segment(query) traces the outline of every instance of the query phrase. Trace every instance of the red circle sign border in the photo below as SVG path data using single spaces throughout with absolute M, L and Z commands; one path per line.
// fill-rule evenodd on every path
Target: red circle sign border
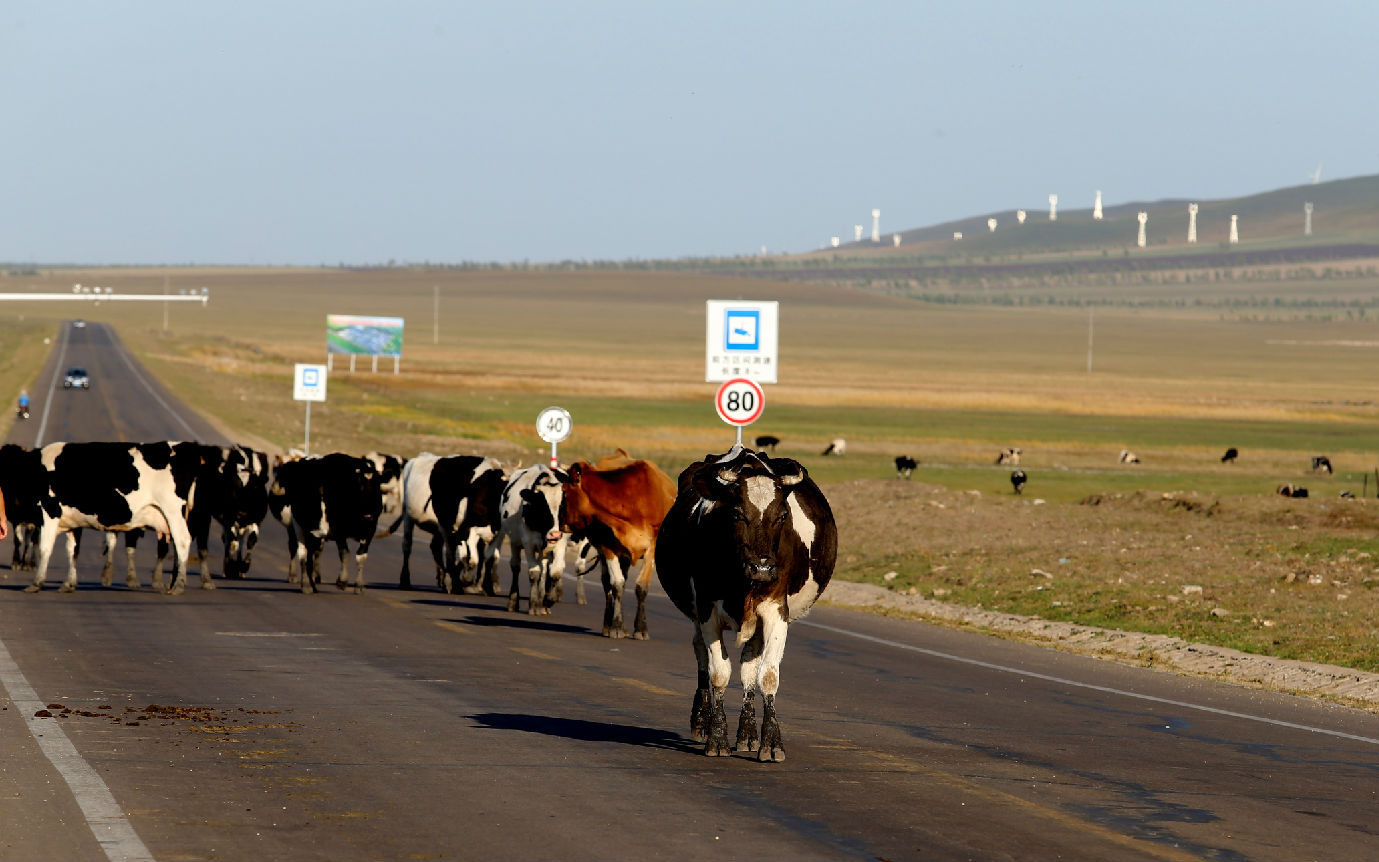
M 721 384 L 715 397 L 715 406 L 719 416 L 728 424 L 736 426 L 743 426 L 750 425 L 758 419 L 764 410 L 764 393 L 759 384 L 752 380 L 745 378 L 734 378 Z M 746 420 L 736 420 L 728 418 L 723 408 L 722 400 L 729 387 L 740 383 L 744 383 L 751 387 L 757 397 L 758 407 Z

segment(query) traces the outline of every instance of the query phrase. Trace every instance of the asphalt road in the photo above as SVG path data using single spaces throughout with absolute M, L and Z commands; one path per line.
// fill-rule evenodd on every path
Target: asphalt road
M 688 623 L 653 589 L 647 643 L 600 638 L 602 592 L 592 583 L 587 607 L 568 599 L 548 618 L 506 613 L 505 599 L 398 590 L 399 542 L 380 540 L 368 560 L 369 592 L 303 595 L 285 585 L 285 533 L 269 523 L 249 578 L 173 597 L 98 584 L 95 555 L 83 560 L 78 592 L 23 594 L 24 574 L 0 571 L 0 859 L 323 859 L 428 859 L 1343 860 L 1379 859 L 1379 715 L 1173 676 L 942 628 L 822 607 L 791 629 L 778 702 L 789 759 L 762 765 L 749 757 L 704 758 L 686 735 L 695 672 Z M 129 359 L 105 327 L 93 323 L 56 345 L 45 375 L 82 363 L 93 372 L 90 392 L 34 387 L 35 417 L 17 428 L 11 440 L 113 439 L 216 439 L 211 431 Z

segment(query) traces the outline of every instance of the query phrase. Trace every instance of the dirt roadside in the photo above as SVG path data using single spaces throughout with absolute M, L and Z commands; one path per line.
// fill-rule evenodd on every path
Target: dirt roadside
M 897 592 L 873 585 L 834 580 L 821 600 L 823 604 L 888 613 L 1028 641 L 1055 648 L 1137 666 L 1150 667 L 1272 691 L 1322 699 L 1372 711 L 1379 711 L 1379 674 L 1323 664 L 1260 656 L 1231 649 L 1195 643 L 1169 636 L 1125 632 L 966 607 Z

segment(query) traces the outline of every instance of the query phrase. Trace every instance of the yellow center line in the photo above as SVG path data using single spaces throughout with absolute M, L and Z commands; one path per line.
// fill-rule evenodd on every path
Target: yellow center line
M 677 692 L 663 688 L 636 678 L 610 677 L 611 681 L 618 682 L 652 694 L 665 695 L 676 697 L 681 696 Z
M 1176 848 L 1137 838 L 1009 793 L 983 786 L 973 781 L 935 768 L 922 766 L 907 758 L 855 745 L 843 740 L 796 727 L 791 730 L 791 735 L 808 736 L 833 749 L 849 750 L 897 770 L 922 775 L 927 779 L 994 803 L 1014 807 L 1053 821 L 1066 829 L 1076 830 L 1142 853 L 1173 862 L 1199 862 L 1199 856 Z
M 467 627 L 449 620 L 434 620 L 433 624 L 453 632 L 468 635 L 475 633 Z
M 509 647 L 513 651 L 530 657 L 553 661 L 557 661 L 557 658 L 548 654 L 527 648 L 521 647 Z

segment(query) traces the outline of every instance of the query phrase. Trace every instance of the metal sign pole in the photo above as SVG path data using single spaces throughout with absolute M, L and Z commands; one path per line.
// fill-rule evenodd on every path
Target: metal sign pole
M 550 467 L 555 470 L 558 466 L 557 450 L 558 442 L 551 442 Z
M 311 401 L 306 401 L 305 426 L 305 439 L 304 446 L 305 454 L 310 455 L 310 423 Z

